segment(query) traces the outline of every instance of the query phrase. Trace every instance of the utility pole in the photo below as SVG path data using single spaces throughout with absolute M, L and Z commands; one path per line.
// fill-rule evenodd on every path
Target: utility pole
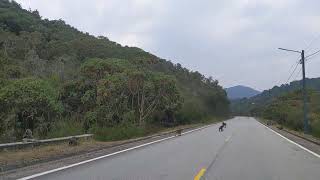
M 303 102 L 303 117 L 304 133 L 307 134 L 308 134 L 310 129 L 309 128 L 309 124 L 307 114 L 307 97 L 306 88 L 305 71 L 305 57 L 304 50 L 300 51 L 293 50 L 281 48 L 278 48 L 278 49 L 286 51 L 295 52 L 301 54 L 301 57 L 300 64 L 302 64 L 302 84 Z
M 302 50 L 301 52 L 301 56 L 302 72 L 302 85 L 303 101 L 303 109 L 304 125 L 304 133 L 307 134 L 309 133 L 309 126 L 307 114 L 307 99 L 306 88 L 305 71 L 305 59 L 304 50 Z

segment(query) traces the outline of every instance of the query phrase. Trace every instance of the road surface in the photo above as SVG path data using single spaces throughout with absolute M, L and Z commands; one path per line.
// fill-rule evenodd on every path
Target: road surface
M 259 123 L 252 118 L 238 117 L 231 120 L 227 121 L 228 127 L 221 133 L 218 132 L 218 125 L 214 125 L 198 131 L 140 148 L 67 169 L 35 178 L 38 179 L 49 179 L 62 180 L 69 179 L 80 180 L 84 179 L 107 180 L 193 180 L 197 174 L 204 174 L 202 179 L 215 180 L 320 180 L 320 158 L 306 151 L 282 138 Z

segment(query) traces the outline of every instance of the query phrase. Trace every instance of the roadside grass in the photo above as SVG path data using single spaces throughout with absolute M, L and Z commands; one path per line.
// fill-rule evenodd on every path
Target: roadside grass
M 93 139 L 89 140 L 81 140 L 79 146 L 69 146 L 68 143 L 63 143 L 46 145 L 14 150 L 6 151 L 0 151 L 0 168 L 9 165 L 24 165 L 39 161 L 40 160 L 49 160 L 53 158 L 68 156 L 79 153 L 86 152 L 103 148 L 106 148 L 110 146 L 125 142 L 125 141 L 102 142 L 97 141 Z
M 209 118 L 205 118 L 199 122 L 201 122 L 201 124 L 210 124 L 220 122 L 224 120 L 226 120 L 226 118 L 220 117 L 207 117 Z
M 141 127 L 133 125 L 125 125 L 114 127 L 103 127 L 105 128 L 97 127 L 92 129 L 91 131 L 94 135 L 94 139 L 98 141 L 113 141 L 124 140 L 132 138 L 136 138 L 150 135 L 162 132 L 167 132 L 185 128 L 201 126 L 221 121 L 225 118 L 218 118 L 206 117 L 208 118 L 204 118 L 197 123 L 192 123 L 181 125 L 174 126 L 170 127 L 165 127 L 160 125 L 154 124 L 148 124 L 144 127 Z
M 143 128 L 136 126 L 131 125 L 129 126 L 124 126 L 112 127 L 94 128 L 92 132 L 94 133 L 94 138 L 99 141 L 111 141 L 122 140 L 139 137 L 146 135 L 146 130 Z
M 93 139 L 85 140 L 80 140 L 80 144 L 77 146 L 69 146 L 67 142 L 62 143 L 38 146 L 21 149 L 14 150 L 0 151 L 0 168 L 10 165 L 22 165 L 24 166 L 29 164 L 38 162 L 40 160 L 50 160 L 54 157 L 66 157 L 87 152 L 94 151 L 100 149 L 107 148 L 111 146 L 128 142 L 133 139 L 149 135 L 165 133 L 174 131 L 178 129 L 192 128 L 196 128 L 205 125 L 216 122 L 220 120 L 211 118 L 205 120 L 201 123 L 181 125 L 167 128 L 165 127 L 160 127 L 156 125 L 149 125 L 145 127 L 145 129 L 129 126 L 130 127 L 108 128 L 99 128 L 95 135 Z M 54 136 L 60 136 L 64 134 L 63 130 L 50 135 Z M 63 125 L 66 123 L 62 123 L 59 125 Z M 70 123 L 66 125 L 71 126 Z M 77 130 L 73 132 L 78 133 Z M 56 128 L 61 127 L 57 126 Z
M 317 120 L 311 123 L 311 134 L 316 137 L 319 138 L 320 138 L 320 119 L 317 119 Z
M 50 130 L 46 136 L 46 138 L 53 138 L 69 136 L 84 134 L 85 133 L 83 130 L 82 123 L 78 121 L 74 120 L 59 120 L 59 121 L 55 123 L 51 130 Z

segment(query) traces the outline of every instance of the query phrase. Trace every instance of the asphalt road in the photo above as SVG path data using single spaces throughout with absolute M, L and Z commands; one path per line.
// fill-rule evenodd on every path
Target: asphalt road
M 80 180 L 84 179 L 107 180 L 191 180 L 202 170 L 204 173 L 203 179 L 214 180 L 320 180 L 320 159 L 306 151 L 275 134 L 252 118 L 237 117 L 231 120 L 227 121 L 228 127 L 221 133 L 218 132 L 218 125 L 216 125 L 178 137 L 133 150 L 57 172 L 38 177 L 37 179 L 49 179 L 62 180 L 69 179 Z

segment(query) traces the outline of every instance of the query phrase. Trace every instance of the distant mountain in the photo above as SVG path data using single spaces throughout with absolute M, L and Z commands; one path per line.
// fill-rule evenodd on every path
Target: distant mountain
M 237 99 L 232 101 L 231 102 L 231 110 L 234 114 L 241 115 L 247 115 L 255 109 L 266 106 L 272 102 L 272 100 L 276 98 L 301 89 L 302 86 L 301 81 L 293 81 L 289 83 L 291 84 L 284 84 L 280 86 L 275 86 L 271 89 L 265 90 L 259 94 L 250 98 Z M 320 90 L 320 78 L 306 78 L 306 86 L 308 90 L 311 90 L 319 92 Z
M 227 93 L 228 98 L 232 100 L 235 99 L 245 98 L 249 98 L 254 96 L 260 93 L 260 91 L 258 91 L 252 88 L 245 86 L 240 85 L 236 86 L 228 88 L 225 89 Z

